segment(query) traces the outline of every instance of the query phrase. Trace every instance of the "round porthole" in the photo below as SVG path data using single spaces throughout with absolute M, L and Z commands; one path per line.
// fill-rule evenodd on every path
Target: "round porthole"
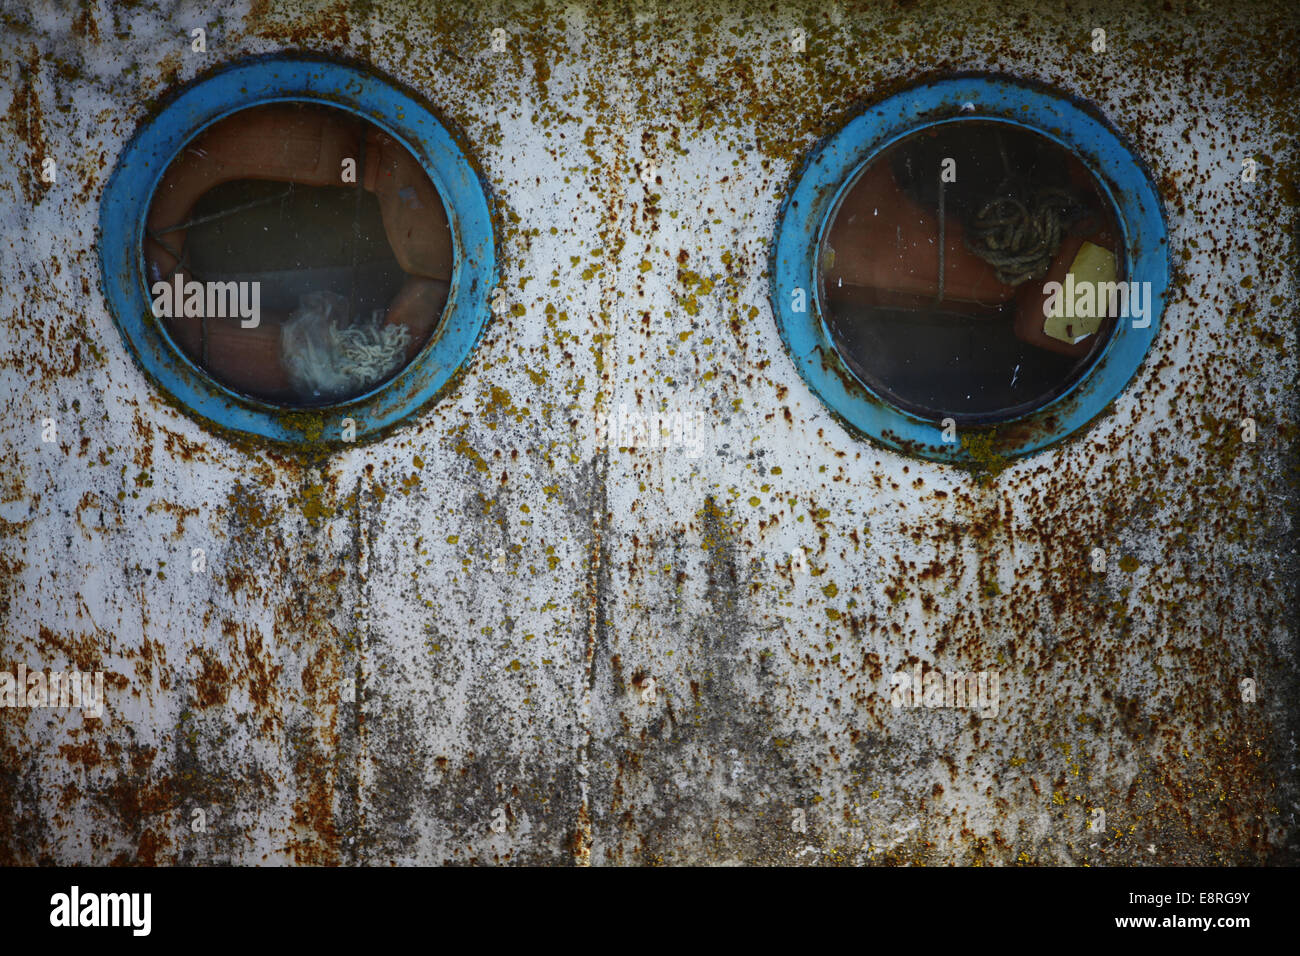
M 1070 99 L 1017 82 L 993 77 L 956 77 L 901 92 L 861 114 L 813 150 L 782 206 L 771 266 L 773 303 L 783 339 L 802 376 L 828 406 L 857 431 L 892 448 L 940 461 L 969 462 L 979 455 L 1022 456 L 1053 444 L 1085 425 L 1119 394 L 1139 367 L 1158 329 L 1168 278 L 1167 238 L 1159 198 L 1143 167 L 1109 127 Z
M 350 66 L 307 58 L 272 56 L 234 64 L 183 89 L 148 120 L 124 150 L 101 202 L 100 247 L 107 297 L 129 349 L 146 373 L 184 408 L 223 428 L 284 441 L 352 440 L 396 424 L 434 398 L 468 358 L 489 317 L 488 298 L 496 270 L 489 205 L 482 181 L 454 134 L 420 102 L 388 82 Z

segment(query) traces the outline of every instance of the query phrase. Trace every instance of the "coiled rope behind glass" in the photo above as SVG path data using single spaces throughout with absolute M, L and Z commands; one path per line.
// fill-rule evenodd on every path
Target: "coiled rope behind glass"
M 967 248 L 995 269 L 1000 282 L 1013 287 L 1045 275 L 1058 252 L 1066 230 L 1087 215 L 1087 210 L 1071 190 L 1052 186 L 1017 187 L 1003 139 L 999 134 L 998 144 L 1005 175 L 994 196 L 981 205 L 965 238 Z M 940 299 L 943 288 L 944 193 L 942 181 L 939 194 L 940 252 Z

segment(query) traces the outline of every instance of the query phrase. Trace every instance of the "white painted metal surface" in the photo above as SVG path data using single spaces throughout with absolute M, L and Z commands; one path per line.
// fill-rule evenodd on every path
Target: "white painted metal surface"
M 662 10 L 567 5 L 259 4 L 64 5 L 5 3 L 0 366 L 0 669 L 104 671 L 105 714 L 33 707 L 0 708 L 0 861 L 416 863 L 421 862 L 1253 863 L 1294 857 L 1294 630 L 1286 615 L 1293 578 L 1294 427 L 1295 19 L 1281 4 L 1213 12 L 1191 3 L 1172 13 L 1103 3 L 1085 17 L 1035 4 L 749 6 L 693 3 Z M 507 301 L 449 395 L 383 440 L 329 454 L 228 441 L 170 405 L 130 361 L 102 295 L 95 244 L 100 193 L 123 144 L 167 90 L 227 61 L 279 49 L 320 51 L 362 63 L 416 90 L 463 132 L 494 190 Z M 980 476 L 881 450 L 850 434 L 808 391 L 783 350 L 767 298 L 766 261 L 780 201 L 803 154 L 863 102 L 926 76 L 981 69 L 1042 81 L 1091 103 L 1132 142 L 1164 196 L 1177 279 L 1154 352 L 1110 413 L 1067 444 Z M 998 713 L 891 706 L 891 674 L 915 668 L 1001 674 Z M 675 415 L 685 427 L 668 448 L 600 446 L 597 409 L 617 423 L 621 411 Z M 206 29 L 206 54 L 189 49 L 194 27 Z M 1107 52 L 1091 51 L 1092 28 L 1107 30 Z M 57 182 L 40 181 L 44 158 L 56 160 Z

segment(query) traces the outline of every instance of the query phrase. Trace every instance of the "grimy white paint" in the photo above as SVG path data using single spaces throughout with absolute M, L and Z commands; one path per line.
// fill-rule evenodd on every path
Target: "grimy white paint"
M 163 2 L 149 7 L 37 2 L 5 14 L 0 259 L 0 662 L 37 671 L 104 671 L 104 713 L 0 708 L 0 861 L 87 863 L 767 863 L 833 859 L 849 863 L 1262 863 L 1294 853 L 1292 658 L 1294 383 L 1294 195 L 1281 159 L 1294 145 L 1294 30 L 1278 5 L 1164 12 L 1116 2 L 1071 11 L 1033 2 L 957 3 L 945 19 L 895 4 L 495 4 Z M 100 196 L 123 145 L 171 89 L 226 62 L 281 50 L 309 50 L 362 63 L 416 91 L 462 133 L 494 196 L 505 306 L 446 395 L 382 439 L 314 456 L 216 433 L 165 399 L 131 360 L 103 296 L 95 243 Z M 803 384 L 778 337 L 765 271 L 780 202 L 808 150 L 857 109 L 900 85 L 968 69 L 1038 80 L 1090 104 L 1130 142 L 1162 191 L 1177 279 L 1151 355 L 1109 412 L 1070 442 L 979 475 L 884 450 L 851 433 Z M 892 706 L 888 674 L 1000 674 L 998 711 Z M 700 450 L 605 443 L 596 424 L 620 410 L 696 422 Z M 1106 810 L 1107 833 L 1088 830 L 1093 808 Z

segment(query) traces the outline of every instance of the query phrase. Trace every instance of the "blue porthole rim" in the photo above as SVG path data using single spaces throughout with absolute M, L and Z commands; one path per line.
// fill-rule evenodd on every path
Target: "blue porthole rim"
M 794 172 L 780 207 L 769 262 L 770 294 L 780 336 L 801 377 L 838 420 L 853 434 L 899 452 L 939 462 L 983 468 L 989 457 L 1012 459 L 1043 451 L 1076 435 L 1104 413 L 1136 375 L 1150 351 L 1162 321 L 1170 279 L 1169 240 L 1165 208 L 1150 173 L 1133 144 L 1088 103 L 1068 93 L 1034 81 L 1003 74 L 951 73 L 923 80 L 857 109 L 845 124 L 813 145 Z M 822 240 L 841 197 L 868 163 L 899 139 L 930 126 L 971 119 L 1007 122 L 1035 132 L 1075 153 L 1097 180 L 1116 212 L 1125 245 L 1125 279 L 1150 282 L 1150 325 L 1143 329 L 1121 319 L 1102 351 L 1068 389 L 1036 409 L 994 424 L 958 426 L 958 434 L 979 440 L 944 442 L 942 423 L 903 410 L 870 388 L 845 363 L 832 339 L 821 305 L 817 258 Z M 806 311 L 793 312 L 793 291 L 805 290 Z
M 148 379 L 186 413 L 225 434 L 295 445 L 342 445 L 344 421 L 352 419 L 357 444 L 378 438 L 436 401 L 452 388 L 490 322 L 489 296 L 499 281 L 493 194 L 462 133 L 413 90 L 367 67 L 317 54 L 282 51 L 241 58 L 205 72 L 159 101 L 123 147 L 101 199 L 98 236 L 103 292 L 129 353 Z M 218 382 L 179 349 L 152 313 L 143 266 L 144 225 L 148 207 L 162 174 L 187 142 L 212 124 L 240 110 L 272 102 L 307 102 L 343 109 L 387 131 L 408 149 L 428 174 L 444 205 L 453 242 L 452 279 L 440 321 L 420 352 L 392 378 L 365 393 L 335 404 L 307 407 L 275 405 L 238 392 Z

